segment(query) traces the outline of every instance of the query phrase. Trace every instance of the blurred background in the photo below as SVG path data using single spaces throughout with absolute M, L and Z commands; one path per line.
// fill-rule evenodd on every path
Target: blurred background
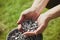
M 9 32 L 13 29 L 17 27 L 17 21 L 22 11 L 28 8 L 32 5 L 33 1 L 34 0 L 0 0 L 0 40 L 6 40 L 6 38 Z M 43 33 L 43 40 L 60 40 L 60 17 L 55 19 L 54 19 L 50 21 L 46 29 Z M 42 13 L 47 11 L 48 10 L 50 9 L 46 8 L 45 8 Z

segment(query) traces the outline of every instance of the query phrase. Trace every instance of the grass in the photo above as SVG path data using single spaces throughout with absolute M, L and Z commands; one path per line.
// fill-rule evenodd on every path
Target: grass
M 3 34 L 0 34 L 0 40 L 6 40 L 6 37 L 9 32 L 14 28 L 17 27 L 17 23 L 16 23 L 19 17 L 21 12 L 26 9 L 30 7 L 33 2 L 32 0 L 0 0 L 0 24 L 3 24 L 4 27 L 2 27 L 6 29 L 1 33 Z M 51 20 L 48 25 L 48 26 L 44 32 L 43 34 L 44 38 L 44 40 L 60 40 L 60 18 L 56 18 L 56 19 Z M 45 8 L 43 12 L 47 11 L 48 9 Z

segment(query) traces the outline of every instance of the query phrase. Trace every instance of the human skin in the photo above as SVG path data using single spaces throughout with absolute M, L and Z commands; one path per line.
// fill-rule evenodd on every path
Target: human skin
M 33 35 L 37 35 L 43 32 L 45 29 L 47 27 L 48 23 L 50 20 L 60 16 L 60 4 L 55 7 L 47 11 L 47 12 L 45 12 L 44 14 L 41 14 L 41 15 L 39 13 L 41 13 L 41 12 L 46 5 L 44 7 L 39 3 L 40 5 L 36 7 L 34 4 L 36 3 L 33 3 L 33 4 L 31 8 L 33 8 L 34 10 L 31 11 L 25 11 L 24 13 L 21 14 L 27 15 L 27 17 L 30 15 L 30 19 L 32 15 L 29 14 L 33 14 L 34 15 L 34 14 L 39 14 L 34 16 L 33 18 L 35 18 L 35 16 L 39 16 L 37 19 L 37 22 L 38 22 L 38 27 L 37 30 L 34 31 L 34 32 L 26 32 L 22 34 L 26 35 L 26 36 L 33 36 Z M 20 27 L 20 28 L 18 28 L 20 30 L 21 27 L 21 24 L 18 25 L 18 27 Z M 48 0 L 46 4 L 48 3 Z M 28 9 L 28 10 L 31 10 L 31 9 Z M 26 18 L 25 20 L 29 18 Z M 36 10 L 35 8 L 37 8 Z M 40 7 L 41 9 L 39 9 Z M 19 21 L 21 21 L 21 19 Z M 41 10 L 41 11 L 38 10 Z M 33 13 L 30 13 L 33 12 Z M 36 2 L 36 0 L 35 1 Z M 41 6 L 39 7 L 39 6 Z M 36 11 L 36 13 L 35 12 Z M 41 1 L 40 1 L 41 2 Z M 37 2 L 38 3 L 38 2 Z M 34 5 L 34 6 L 33 5 Z M 42 8 L 41 8 L 42 7 Z M 25 13 L 25 14 L 24 13 Z M 39 15 L 40 15 L 40 16 Z M 26 16 L 25 16 L 26 17 Z M 23 20 L 23 19 L 22 19 Z
M 38 34 L 42 33 L 45 29 L 47 26 L 49 21 L 55 18 L 60 17 L 60 4 L 55 7 L 49 10 L 40 16 L 39 17 L 37 21 L 38 21 L 38 26 L 39 26 L 37 30 L 35 32 Z
M 18 26 L 18 30 L 22 31 L 21 26 L 22 28 L 21 24 L 23 23 L 23 21 L 31 19 L 33 20 L 37 20 L 37 19 L 42 11 L 45 7 L 47 4 L 49 0 L 37 0 L 39 1 L 35 0 L 34 1 L 31 7 L 23 11 L 20 16 L 17 22 Z
M 31 7 L 25 10 L 21 13 L 21 16 L 20 16 L 18 21 L 16 22 L 19 24 L 24 23 L 22 22 L 29 19 L 36 20 L 37 20 L 38 17 L 47 4 L 49 0 L 37 0 L 39 1 L 35 0 L 34 1 Z
M 22 12 L 20 17 L 17 23 L 18 23 L 18 30 L 20 30 L 21 31 L 21 28 L 22 26 L 21 25 L 23 23 L 23 21 L 31 19 L 36 20 L 38 22 L 38 27 L 37 30 L 34 31 L 34 32 L 26 32 L 22 34 L 26 35 L 26 36 L 33 36 L 33 35 L 38 35 L 38 34 L 42 33 L 47 26 L 48 23 L 49 21 L 50 20 L 58 16 L 59 12 L 58 10 L 60 10 L 59 8 L 60 8 L 60 5 L 59 5 L 49 10 L 49 11 L 46 12 L 45 14 L 42 14 L 40 15 L 41 12 L 42 12 L 42 11 L 45 7 L 46 6 L 49 0 L 39 0 L 38 1 L 36 0 L 34 1 L 33 5 L 31 6 L 32 7 Z M 58 13 L 58 14 L 55 13 Z M 54 11 L 54 10 L 56 10 Z M 50 15 L 50 16 L 49 15 Z M 60 16 L 60 15 L 59 16 Z M 49 17 L 48 17 L 49 16 Z
M 46 28 L 48 24 L 49 21 L 55 18 L 60 17 L 60 4 L 55 7 L 49 10 L 43 14 L 40 15 L 37 20 L 38 24 L 38 28 L 33 32 L 25 32 L 24 35 L 29 36 L 41 34 Z

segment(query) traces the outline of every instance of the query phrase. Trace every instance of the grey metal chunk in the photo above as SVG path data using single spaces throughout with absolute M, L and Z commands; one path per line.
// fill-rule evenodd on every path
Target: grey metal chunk
M 30 37 L 26 37 L 26 36 L 21 34 L 24 34 L 17 29 L 14 29 L 14 30 L 10 32 L 7 38 L 7 40 L 42 40 L 42 34 L 36 35 L 38 36 L 35 35 Z M 24 31 L 24 32 L 28 31 L 32 31 L 32 32 L 38 28 L 38 25 L 36 21 L 28 20 L 24 21 L 22 24 L 22 28 Z M 39 37 L 39 35 L 40 35 L 40 36 Z

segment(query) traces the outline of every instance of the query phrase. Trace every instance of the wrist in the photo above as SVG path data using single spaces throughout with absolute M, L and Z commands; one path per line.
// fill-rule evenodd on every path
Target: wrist
M 30 7 L 31 9 L 36 11 L 37 8 L 35 7 Z
M 37 7 L 31 7 L 32 10 L 37 13 L 40 14 L 40 12 Z
M 49 20 L 53 19 L 60 16 L 60 5 L 58 5 L 53 8 L 47 11 L 45 14 Z
M 50 21 L 52 19 L 51 14 L 45 13 L 44 16 L 45 16 L 47 21 Z

